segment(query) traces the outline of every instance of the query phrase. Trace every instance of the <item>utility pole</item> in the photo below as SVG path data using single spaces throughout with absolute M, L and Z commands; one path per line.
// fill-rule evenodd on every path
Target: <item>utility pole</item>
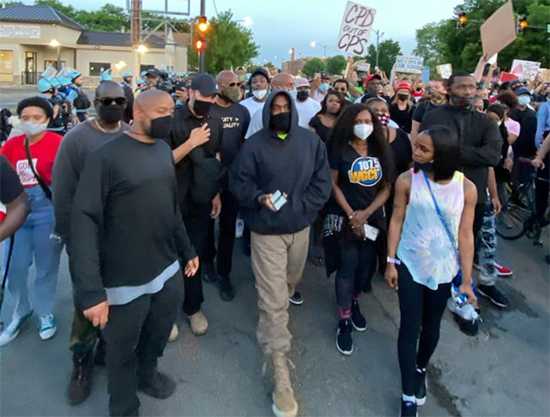
M 141 69 L 141 55 L 138 51 L 141 41 L 141 0 L 131 0 L 131 40 L 132 48 L 134 52 L 135 56 L 135 78 L 138 79 L 140 75 Z
M 379 30 L 377 30 L 375 31 L 376 37 L 376 60 L 375 69 L 379 67 L 379 52 L 380 40 L 384 35 L 384 33 Z
M 205 72 L 205 48 L 201 48 L 199 54 L 199 72 Z M 205 0 L 200 0 L 200 16 L 206 16 L 205 5 Z

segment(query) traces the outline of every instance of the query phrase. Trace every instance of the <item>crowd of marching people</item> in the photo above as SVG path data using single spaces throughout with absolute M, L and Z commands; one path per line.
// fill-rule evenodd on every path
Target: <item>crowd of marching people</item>
M 62 248 L 68 254 L 74 301 L 70 343 L 73 365 L 67 395 L 70 405 L 82 403 L 91 393 L 94 366 L 107 367 L 110 416 L 137 416 L 140 405 L 138 391 L 159 399 L 169 398 L 177 388 L 174 379 L 156 369 L 167 343 L 178 338 L 177 318 L 181 310 L 188 317 L 192 333 L 198 337 L 208 332 L 208 321 L 204 308 L 203 281 L 216 284 L 222 301 L 235 299 L 233 255 L 238 227 L 256 281 L 258 314 L 257 339 L 273 374 L 272 412 L 278 417 L 297 416 L 298 408 L 288 364 L 292 337 L 289 328 L 289 304 L 300 305 L 305 301 L 299 289 L 307 260 L 334 275 L 336 350 L 344 356 L 354 353 L 353 339 L 369 327 L 359 301 L 378 271 L 398 294 L 401 318 L 397 343 L 402 389 L 401 416 L 415 416 L 426 400 L 426 370 L 438 343 L 443 312 L 449 308 L 463 333 L 476 335 L 479 327 L 479 295 L 502 309 L 511 305 L 507 295 L 498 288 L 498 278 L 513 275 L 510 267 L 499 263 L 494 217 L 502 210 L 502 189 L 510 182 L 523 184 L 535 174 L 536 219 L 542 225 L 547 224 L 550 153 L 550 83 L 534 88 L 518 80 L 508 83 L 477 82 L 471 74 L 456 72 L 447 80 L 388 80 L 383 72 L 337 79 L 320 73 L 309 79 L 259 68 L 245 77 L 227 69 L 217 74 L 172 75 L 153 68 L 142 73 L 138 81 L 127 71 L 118 83 L 105 71 L 91 99 L 84 93 L 82 75 L 76 70 L 47 71 L 38 82 L 39 95 L 19 101 L 13 117 L 3 110 L 0 167 L 0 237 L 4 242 L 5 281 L 14 305 L 10 320 L 0 334 L 0 347 L 11 343 L 34 315 L 38 320 L 38 336 L 45 341 L 56 335 L 55 298 Z M 29 278 L 31 264 L 36 278 Z

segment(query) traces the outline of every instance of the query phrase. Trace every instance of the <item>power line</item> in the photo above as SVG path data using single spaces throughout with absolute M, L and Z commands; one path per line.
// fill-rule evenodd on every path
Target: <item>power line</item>
M 213 5 L 216 16 L 218 16 L 218 12 L 216 2 L 216 0 L 213 0 Z

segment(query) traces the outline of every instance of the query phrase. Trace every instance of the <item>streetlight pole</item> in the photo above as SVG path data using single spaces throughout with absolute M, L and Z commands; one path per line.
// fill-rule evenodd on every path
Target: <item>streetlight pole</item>
M 375 67 L 378 68 L 379 66 L 379 53 L 380 47 L 379 49 L 380 44 L 380 40 L 384 35 L 384 33 L 379 30 L 377 30 L 375 31 L 376 37 L 376 63 Z
M 199 72 L 205 72 L 205 49 L 201 47 L 199 54 Z M 201 0 L 200 3 L 200 16 L 205 16 L 206 14 L 205 7 L 205 0 Z
M 56 66 L 57 70 L 60 71 L 61 69 L 61 47 L 60 44 L 57 48 Z

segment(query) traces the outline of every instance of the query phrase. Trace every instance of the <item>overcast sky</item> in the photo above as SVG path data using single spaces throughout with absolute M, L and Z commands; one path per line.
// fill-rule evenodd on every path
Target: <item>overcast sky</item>
M 323 49 L 320 45 L 327 45 L 327 55 L 337 55 L 336 39 L 347 0 L 206 0 L 207 16 L 213 17 L 216 13 L 231 9 L 237 19 L 245 19 L 253 32 L 256 43 L 260 46 L 260 56 L 255 60 L 259 63 L 270 61 L 278 64 L 287 59 L 291 47 L 296 48 L 298 56 L 323 56 Z M 453 16 L 453 7 L 464 2 L 458 0 L 358 0 L 357 2 L 376 9 L 377 11 L 374 27 L 384 33 L 383 39 L 392 39 L 400 42 L 403 51 L 410 54 L 415 46 L 415 31 L 427 23 L 434 22 Z M 76 7 L 91 9 L 99 7 L 108 1 L 101 0 L 61 0 Z M 144 9 L 164 9 L 164 0 L 142 0 Z M 169 9 L 180 11 L 188 9 L 186 0 L 168 0 Z M 191 16 L 199 15 L 199 0 L 191 0 Z M 127 0 L 113 0 L 108 3 L 125 7 Z M 316 41 L 317 48 L 310 48 L 311 41 Z M 369 42 L 376 42 L 372 33 Z

